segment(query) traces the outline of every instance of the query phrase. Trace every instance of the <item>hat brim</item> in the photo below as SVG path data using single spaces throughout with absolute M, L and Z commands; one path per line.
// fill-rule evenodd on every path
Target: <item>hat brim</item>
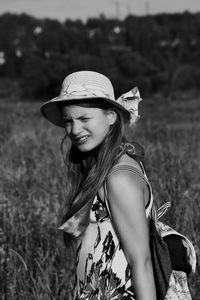
M 65 127 L 64 121 L 61 112 L 61 104 L 64 103 L 67 105 L 75 104 L 74 105 L 78 104 L 82 102 L 90 103 L 92 99 L 92 104 L 100 102 L 103 104 L 108 104 L 111 108 L 112 106 L 117 108 L 122 112 L 125 123 L 129 122 L 130 118 L 130 112 L 126 109 L 120 104 L 115 101 L 108 98 L 97 97 L 76 99 L 72 98 L 68 99 L 63 99 L 59 97 L 56 97 L 51 100 L 44 103 L 41 107 L 41 112 L 46 119 L 56 125 L 60 127 Z

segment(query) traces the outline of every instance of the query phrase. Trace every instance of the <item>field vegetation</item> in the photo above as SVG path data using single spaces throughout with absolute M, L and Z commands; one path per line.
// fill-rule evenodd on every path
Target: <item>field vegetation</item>
M 9 300 L 57 300 L 70 299 L 70 291 L 72 283 L 73 257 L 66 253 L 63 243 L 61 234 L 57 229 L 59 222 L 60 210 L 65 199 L 65 171 L 59 145 L 63 135 L 62 129 L 56 128 L 41 117 L 39 109 L 41 102 L 22 102 L 11 97 L 0 100 L 0 153 L 1 157 L 0 172 L 0 243 L 0 299 Z M 200 256 L 200 151 L 200 124 L 199 115 L 200 105 L 199 96 L 194 91 L 186 94 L 173 95 L 166 97 L 156 95 L 150 99 L 146 99 L 141 103 L 140 110 L 141 118 L 135 133 L 136 139 L 145 147 L 147 172 L 153 187 L 155 199 L 161 204 L 171 200 L 172 206 L 163 220 L 190 238 L 194 243 L 197 253 L 197 272 L 189 277 L 190 288 L 194 300 L 200 300 L 200 270 L 199 266 Z

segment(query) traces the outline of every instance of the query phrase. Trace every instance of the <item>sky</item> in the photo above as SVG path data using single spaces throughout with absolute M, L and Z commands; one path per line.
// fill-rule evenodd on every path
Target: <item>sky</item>
M 57 19 L 62 22 L 67 19 L 75 20 L 76 19 L 80 19 L 84 21 L 91 17 L 99 17 L 100 14 L 104 14 L 106 18 L 115 17 L 123 19 L 129 14 L 139 15 L 160 13 L 164 12 L 169 13 L 189 11 L 192 12 L 200 12 L 200 0 L 0 0 L 0 15 L 6 12 L 21 14 L 19 13 L 26 13 L 37 18 L 46 18 Z

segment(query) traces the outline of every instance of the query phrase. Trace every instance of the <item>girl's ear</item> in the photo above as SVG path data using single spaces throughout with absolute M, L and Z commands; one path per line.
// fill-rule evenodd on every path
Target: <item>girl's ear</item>
M 109 110 L 106 112 L 109 123 L 109 125 L 113 125 L 115 122 L 117 118 L 117 116 L 116 112 L 112 110 Z

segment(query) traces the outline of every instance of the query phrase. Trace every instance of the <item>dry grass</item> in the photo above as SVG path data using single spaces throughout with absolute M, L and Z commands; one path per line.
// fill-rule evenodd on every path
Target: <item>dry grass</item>
M 71 282 L 72 266 L 71 262 L 72 258 L 66 254 L 61 237 L 57 230 L 59 211 L 65 196 L 65 176 L 60 153 L 59 143 L 62 137 L 62 130 L 51 125 L 40 116 L 39 103 L 26 103 L 1 100 L 0 107 L 0 153 L 1 157 L 0 172 L 0 243 L 0 265 L 1 269 L 0 276 L 1 287 L 0 294 L 0 299 L 18 300 L 29 300 L 70 299 L 69 293 Z M 190 238 L 194 243 L 197 251 L 198 259 L 197 273 L 189 277 L 190 286 L 194 300 L 199 300 L 200 272 L 199 266 L 200 254 L 200 167 L 200 145 L 199 132 L 200 122 L 198 117 L 200 105 L 197 98 L 191 99 L 191 94 L 189 98 L 165 99 L 160 97 L 144 102 L 141 108 L 141 113 L 143 117 L 138 125 L 136 135 L 146 150 L 146 167 L 153 186 L 155 198 L 160 203 L 167 201 L 172 201 L 172 208 L 165 218 L 166 222 Z

